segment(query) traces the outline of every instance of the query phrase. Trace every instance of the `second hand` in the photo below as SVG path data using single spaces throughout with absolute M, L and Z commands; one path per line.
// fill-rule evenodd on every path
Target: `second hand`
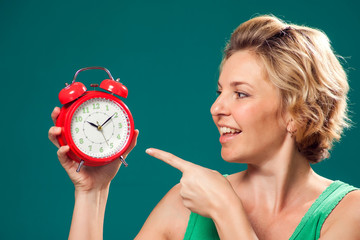
M 98 127 L 98 129 L 101 133 L 105 140 L 105 142 L 107 143 L 108 147 L 109 145 L 105 136 L 103 132 L 101 127 L 97 121 Z

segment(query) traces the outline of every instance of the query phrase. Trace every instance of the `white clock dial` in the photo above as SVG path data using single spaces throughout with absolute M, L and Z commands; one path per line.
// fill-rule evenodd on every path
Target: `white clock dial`
M 74 142 L 78 149 L 88 156 L 95 158 L 106 158 L 114 155 L 122 149 L 128 140 L 130 131 L 130 123 L 129 118 L 122 106 L 111 100 L 103 98 L 95 98 L 88 100 L 81 104 L 74 113 L 71 120 L 71 135 Z

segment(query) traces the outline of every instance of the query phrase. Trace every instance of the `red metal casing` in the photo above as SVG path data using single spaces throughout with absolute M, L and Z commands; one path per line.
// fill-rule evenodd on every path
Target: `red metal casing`
M 85 85 L 80 82 L 75 82 L 71 84 L 62 89 L 59 94 L 59 100 L 62 105 L 69 103 L 72 101 L 73 101 L 81 96 L 85 93 L 87 89 L 86 89 Z
M 77 100 L 66 104 L 62 107 L 59 115 L 56 122 L 56 126 L 61 127 L 61 134 L 57 138 L 60 146 L 69 145 L 70 150 L 67 154 L 69 158 L 78 162 L 84 159 L 84 165 L 91 166 L 98 166 L 105 165 L 120 157 L 128 148 L 132 140 L 134 133 L 134 123 L 133 118 L 130 111 L 126 105 L 122 101 L 116 97 L 110 94 L 104 92 L 98 91 L 89 91 Z M 78 107 L 83 103 L 88 100 L 93 98 L 103 98 L 111 100 L 120 105 L 125 112 L 129 117 L 128 121 L 129 121 L 130 130 L 128 134 L 128 139 L 126 143 L 120 151 L 113 155 L 109 157 L 105 158 L 94 158 L 85 154 L 78 149 L 72 139 L 71 135 L 70 126 L 72 117 Z
M 106 79 L 101 82 L 100 87 L 101 88 L 112 93 L 122 97 L 125 98 L 127 98 L 128 94 L 128 89 L 121 83 L 117 81 L 109 79 Z

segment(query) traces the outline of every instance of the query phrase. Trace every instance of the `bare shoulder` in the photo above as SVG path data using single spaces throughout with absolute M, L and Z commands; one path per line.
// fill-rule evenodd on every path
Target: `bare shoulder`
M 180 190 L 181 186 L 177 184 L 166 194 L 153 210 L 144 224 L 142 228 L 136 238 L 137 239 L 183 239 L 187 226 L 190 214 L 190 211 L 183 205 L 181 196 L 180 195 Z
M 242 172 L 239 172 L 229 175 L 226 176 L 227 180 L 230 182 L 234 189 L 235 189 L 239 186 L 238 185 L 243 183 L 243 179 L 245 174 L 245 171 L 240 171 Z
M 245 172 L 246 171 L 242 171 L 240 172 L 239 172 L 229 175 L 226 176 L 229 181 L 232 182 L 237 182 L 241 181 L 244 176 Z
M 327 239 L 330 235 L 332 240 L 334 236 L 338 236 L 342 239 L 360 239 L 360 231 L 358 231 L 360 224 L 360 190 L 356 190 L 347 194 L 340 202 L 335 208 L 325 221 L 321 231 L 321 239 Z

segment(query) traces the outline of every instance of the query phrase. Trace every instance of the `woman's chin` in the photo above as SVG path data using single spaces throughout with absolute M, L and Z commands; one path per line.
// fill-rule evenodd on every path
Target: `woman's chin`
M 222 149 L 221 152 L 221 156 L 224 161 L 232 163 L 245 163 L 245 158 L 238 154 L 235 154 L 234 151 L 228 151 L 224 149 Z

